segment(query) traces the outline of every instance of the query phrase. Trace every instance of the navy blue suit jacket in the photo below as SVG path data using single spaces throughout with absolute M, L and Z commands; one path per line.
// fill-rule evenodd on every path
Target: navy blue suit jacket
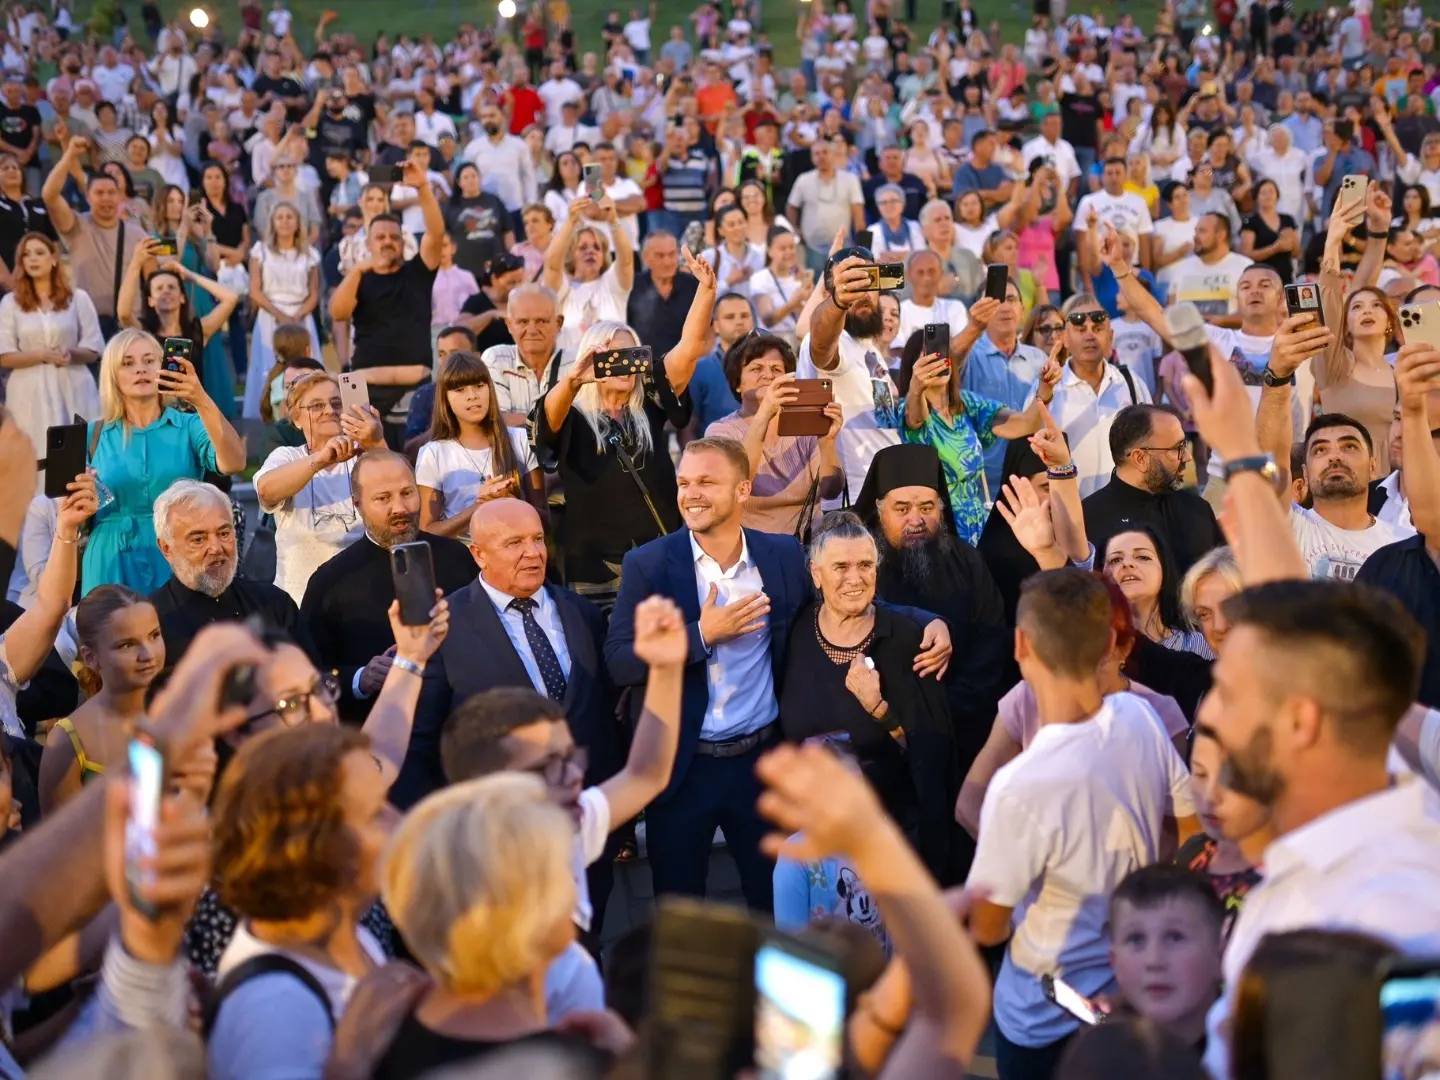
M 658 593 L 677 602 L 685 618 L 689 647 L 685 676 L 679 748 L 666 798 L 683 780 L 693 756 L 708 704 L 708 684 L 706 666 L 709 656 L 701 642 L 699 630 L 700 603 L 689 529 L 681 529 L 629 551 L 623 561 L 620 593 L 612 613 L 603 653 L 612 681 L 619 687 L 643 687 L 649 668 L 636 657 L 633 649 L 635 608 L 643 600 Z M 792 619 L 810 596 L 810 583 L 802 547 L 792 536 L 743 530 L 750 555 L 758 568 L 771 606 L 769 616 L 770 654 L 777 693 L 784 667 Z M 642 696 L 634 695 L 637 708 Z
M 471 696 L 496 687 L 534 687 L 490 597 L 477 579 L 448 596 L 451 624 L 445 641 L 426 667 L 421 700 L 407 758 L 396 786 L 402 794 L 391 798 L 398 805 L 405 805 L 445 784 L 439 751 L 440 732 L 451 711 Z M 571 663 L 563 705 L 575 741 L 589 751 L 588 781 L 595 782 L 613 775 L 621 765 L 614 712 L 615 698 L 602 662 L 603 616 L 595 605 L 567 589 L 547 584 L 544 590 L 557 607 Z

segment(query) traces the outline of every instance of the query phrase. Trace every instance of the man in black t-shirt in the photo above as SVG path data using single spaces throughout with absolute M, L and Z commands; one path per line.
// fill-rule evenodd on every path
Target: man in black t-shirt
M 366 235 L 368 258 L 349 271 L 331 296 L 330 310 L 333 320 L 351 322 L 355 336 L 351 364 L 354 369 L 417 367 L 419 372 L 388 373 L 386 378 L 377 378 L 370 388 L 371 402 L 385 418 L 408 388 L 428 377 L 431 365 L 430 321 L 432 308 L 431 291 L 440 260 L 445 227 L 441 209 L 418 158 L 412 156 L 403 166 L 403 183 L 416 189 L 426 228 L 416 256 L 406 261 L 403 256 L 404 234 L 400 217 L 385 213 L 372 220 Z M 399 432 L 387 424 L 387 437 Z
M 352 110 L 344 92 L 336 87 L 319 93 L 305 120 L 305 132 L 310 146 L 309 157 L 311 165 L 323 176 L 325 158 L 330 153 L 341 152 L 353 161 L 367 145 L 365 127 L 357 110 Z
M 458 198 L 451 201 L 447 223 L 456 244 L 455 263 L 481 280 L 492 260 L 507 252 L 513 244 L 510 215 L 501 200 L 492 193 L 484 192 L 473 198 Z
M 484 276 L 476 275 L 482 283 L 481 290 L 468 298 L 462 306 L 462 314 L 471 318 L 461 319 L 476 336 L 475 352 L 483 353 L 485 349 L 498 345 L 514 345 L 514 339 L 505 321 L 508 297 L 511 291 L 525 282 L 525 268 L 523 258 L 508 252 L 503 252 L 488 264 Z
M 0 139 L 6 147 L 12 148 L 22 168 L 28 171 L 36 168 L 35 156 L 38 148 L 42 124 L 42 119 L 36 107 L 25 102 L 23 83 L 13 75 L 6 75 L 3 86 L 3 99 L 0 103 Z
M 264 72 L 252 83 L 252 88 L 260 97 L 262 106 L 268 108 L 274 101 L 280 101 L 286 108 L 287 122 L 295 124 L 304 118 L 307 99 L 305 88 L 295 77 L 281 73 L 282 58 L 278 52 L 266 52 L 264 60 Z

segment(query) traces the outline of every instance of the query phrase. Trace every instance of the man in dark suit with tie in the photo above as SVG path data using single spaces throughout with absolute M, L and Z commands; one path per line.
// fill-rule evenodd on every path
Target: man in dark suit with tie
M 602 664 L 603 616 L 595 605 L 564 588 L 546 584 L 547 550 L 543 523 L 533 507 L 519 499 L 495 499 L 477 506 L 470 524 L 470 553 L 480 574 L 449 597 L 451 616 L 449 639 L 427 667 L 426 688 L 406 765 L 416 769 L 416 779 L 431 790 L 445 783 L 439 756 L 440 727 L 453 708 L 474 695 L 496 687 L 530 687 L 562 705 L 576 743 L 588 752 L 587 785 L 612 776 L 622 764 L 614 719 L 615 697 Z
M 623 562 L 620 591 L 604 646 L 611 679 L 619 686 L 643 686 L 648 670 L 633 651 L 636 606 L 656 593 L 676 600 L 685 616 L 690 647 L 685 677 L 679 746 L 670 786 L 647 810 L 647 845 L 655 893 L 704 894 L 712 836 L 719 827 L 737 866 L 747 904 L 761 912 L 773 908 L 772 863 L 760 851 L 760 840 L 767 831 L 754 806 L 763 789 L 753 773 L 756 759 L 780 738 L 776 689 L 785 661 L 791 621 L 811 592 L 803 550 L 793 537 L 741 528 L 742 510 L 750 495 L 749 462 L 743 445 L 731 439 L 703 438 L 687 444 L 677 467 L 678 506 L 687 527 L 628 552 Z M 948 660 L 949 638 L 941 623 L 923 615 L 927 642 Z

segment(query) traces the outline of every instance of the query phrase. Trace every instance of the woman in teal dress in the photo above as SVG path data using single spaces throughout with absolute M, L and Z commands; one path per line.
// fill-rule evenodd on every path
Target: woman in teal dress
M 1047 406 L 1059 377 L 1059 367 L 1051 360 L 1037 381 L 1037 390 L 1023 413 L 962 388 L 964 364 L 938 354 L 921 356 L 922 331 L 916 331 L 906 343 L 902 357 L 901 382 L 907 385 L 903 431 L 904 442 L 934 446 L 942 462 L 958 536 L 972 545 L 977 544 L 988 515 L 988 505 L 997 494 L 985 490 L 983 450 L 997 440 L 1025 437 L 1040 429 L 1048 419 Z M 1019 292 L 1012 280 L 1004 303 L 984 297 L 970 307 L 969 322 L 951 342 L 951 355 L 965 358 L 990 321 L 999 314 L 1019 316 Z
M 245 465 L 244 443 L 200 385 L 193 366 L 181 360 L 183 372 L 162 371 L 160 342 L 143 330 L 124 329 L 111 339 L 102 354 L 100 374 L 101 419 L 91 423 L 89 431 L 90 463 L 100 485 L 100 508 L 83 554 L 82 581 L 85 593 L 102 584 L 122 584 L 146 596 L 171 578 L 170 568 L 157 548 L 152 519 L 153 505 L 158 496 L 178 478 L 201 479 L 207 470 L 238 474 Z M 194 409 L 187 412 L 176 406 L 183 402 Z

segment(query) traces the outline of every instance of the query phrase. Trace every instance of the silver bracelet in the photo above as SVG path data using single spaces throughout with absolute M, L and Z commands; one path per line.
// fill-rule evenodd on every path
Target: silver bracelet
M 423 676 L 423 666 L 403 657 L 396 656 L 392 660 L 392 667 L 409 673 L 418 677 Z

